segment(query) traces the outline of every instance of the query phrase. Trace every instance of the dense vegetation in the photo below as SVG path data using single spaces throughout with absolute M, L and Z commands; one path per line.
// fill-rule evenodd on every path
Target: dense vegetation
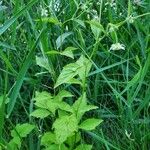
M 0 2 L 0 150 L 16 150 L 20 149 L 25 150 L 38 150 L 42 149 L 49 150 L 144 150 L 150 150 L 150 44 L 150 4 L 149 0 L 40 0 L 4 0 Z

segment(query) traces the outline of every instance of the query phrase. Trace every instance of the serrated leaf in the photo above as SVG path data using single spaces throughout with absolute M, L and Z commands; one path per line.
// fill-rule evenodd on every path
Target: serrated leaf
M 51 144 L 56 142 L 55 135 L 55 134 L 51 132 L 47 132 L 42 136 L 41 141 L 41 145 L 44 145 L 45 147 L 50 145 Z
M 81 55 L 81 57 L 77 60 L 76 64 L 80 66 L 77 71 L 78 71 L 78 74 L 81 80 L 84 80 L 85 77 L 87 77 L 92 65 L 92 64 L 85 56 Z
M 16 150 L 21 148 L 21 141 L 20 137 L 16 136 L 18 137 L 13 137 L 15 138 L 11 139 L 7 146 L 7 149 L 10 150 Z
M 62 98 L 69 97 L 73 97 L 73 95 L 69 92 L 65 90 L 60 91 L 54 98 L 54 101 L 59 101 L 60 102 L 64 99 Z
M 66 38 L 72 34 L 72 32 L 68 32 L 64 33 L 57 38 L 56 43 L 56 44 L 58 50 L 63 44 Z
M 63 68 L 62 72 L 60 74 L 54 87 L 55 88 L 64 83 L 66 83 L 78 74 L 77 68 L 78 70 L 79 67 L 80 66 L 75 63 L 71 63 L 69 64 L 64 67 Z
M 73 105 L 73 109 L 75 114 L 76 114 L 78 121 L 80 121 L 80 120 L 84 114 L 86 112 L 82 110 L 87 106 L 86 97 L 86 93 L 84 93 L 81 97 L 80 96 L 76 102 L 75 100 L 75 103 Z
M 100 31 L 105 33 L 105 30 L 101 23 L 99 23 L 99 22 L 95 20 L 90 20 L 92 21 L 85 21 L 88 23 L 93 26 L 94 26 L 100 30 Z
M 47 103 L 52 100 L 53 96 L 52 98 L 51 94 L 45 91 L 41 92 L 36 92 L 36 95 L 34 99 L 35 101 L 35 105 L 38 107 L 47 109 Z
M 50 112 L 48 110 L 44 109 L 37 109 L 30 114 L 30 115 L 34 117 L 43 119 L 44 118 L 50 115 Z
M 82 82 L 74 78 L 71 79 L 65 83 L 69 84 L 77 84 L 82 85 Z
M 82 133 L 78 132 L 72 136 L 68 137 L 66 142 L 64 142 L 68 145 L 70 146 L 68 147 L 71 147 L 73 142 L 74 144 L 75 142 L 75 144 L 79 142 L 80 140 L 81 142 L 81 134 Z
M 47 58 L 45 57 L 40 57 L 36 56 L 36 61 L 37 65 L 44 68 L 50 72 L 51 72 L 51 69 Z
M 75 150 L 91 150 L 92 149 L 92 145 L 82 144 L 78 146 L 77 146 Z
M 47 104 L 47 109 L 51 112 L 53 112 L 51 113 L 55 115 L 55 111 L 59 108 L 59 103 L 54 101 L 55 100 L 51 101 L 48 101 Z
M 61 55 L 63 55 L 71 58 L 74 59 L 73 51 L 77 49 L 78 48 L 72 47 L 67 47 L 62 53 L 61 51 Z
M 36 126 L 26 123 L 22 124 L 21 125 L 19 124 L 16 125 L 15 129 L 11 131 L 11 136 L 14 137 L 26 137 L 35 127 Z
M 59 108 L 59 109 L 69 112 L 73 112 L 73 110 L 71 106 L 65 102 L 60 102 L 58 106 Z
M 56 119 L 56 120 L 53 125 L 55 136 L 56 134 L 56 140 L 58 144 L 61 144 L 66 141 L 69 136 L 73 136 L 71 135 L 78 130 L 78 124 L 75 116 L 73 115 L 69 116 L 64 116 L 60 118 Z
M 79 126 L 80 129 L 87 130 L 87 131 L 94 130 L 102 121 L 103 120 L 92 118 L 90 119 L 88 119 L 82 122 Z
M 52 144 L 50 145 L 45 149 L 43 150 L 69 150 L 65 145 L 65 144 L 58 145 L 56 144 Z
M 92 21 L 87 21 L 87 23 L 89 23 L 91 27 L 91 29 L 95 37 L 95 39 L 99 38 L 99 37 L 101 33 L 101 32 L 105 33 L 105 31 L 103 27 L 99 22 L 95 20 L 90 20 Z

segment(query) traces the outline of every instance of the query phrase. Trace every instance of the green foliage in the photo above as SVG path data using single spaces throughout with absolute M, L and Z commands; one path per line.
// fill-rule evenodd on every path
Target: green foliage
M 8 149 L 13 150 L 20 149 L 21 147 L 22 138 L 23 138 L 27 137 L 28 133 L 29 135 L 30 133 L 35 127 L 36 126 L 26 123 L 22 124 L 17 124 L 15 128 L 11 131 L 11 136 L 13 137 L 8 144 Z
M 93 130 L 103 121 L 98 119 L 93 118 L 89 118 L 91 119 L 88 119 L 82 122 L 79 126 L 80 129 L 87 130 L 88 131 Z
M 126 149 L 137 150 L 149 150 L 150 144 L 150 115 L 149 111 L 150 91 L 150 50 L 149 46 L 150 24 L 150 5 L 149 0 L 129 0 L 127 1 L 121 0 L 46 0 L 42 1 L 34 0 L 25 1 L 21 0 L 4 0 L 0 2 L 0 149 L 5 150 L 61 150 L 102 150 L 122 150 Z

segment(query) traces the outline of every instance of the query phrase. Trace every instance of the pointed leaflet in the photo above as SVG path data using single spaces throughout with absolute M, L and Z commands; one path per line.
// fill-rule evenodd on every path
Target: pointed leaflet
M 44 91 L 42 92 L 36 92 L 36 95 L 34 99 L 35 100 L 35 104 L 37 107 L 44 108 L 46 109 L 47 107 L 48 100 L 49 101 L 53 100 L 52 99 L 52 97 L 48 92 Z
M 45 147 L 50 145 L 51 144 L 56 142 L 55 134 L 51 132 L 47 132 L 42 136 L 41 141 L 41 145 L 45 146 Z
M 57 49 L 59 49 L 62 45 L 63 44 L 65 39 L 73 33 L 71 32 L 67 32 L 65 33 L 64 33 L 57 38 L 56 43 Z
M 59 101 L 59 102 L 63 100 L 63 98 L 68 97 L 73 97 L 73 95 L 69 92 L 65 90 L 63 90 L 59 92 L 54 98 L 55 101 Z
M 87 105 L 86 98 L 86 93 L 84 93 L 83 96 L 82 96 L 76 101 L 75 102 L 73 105 L 73 109 L 75 114 L 76 114 L 78 121 L 80 121 L 80 120 L 84 114 L 85 112 L 95 109 L 99 108 L 97 106 L 89 105 Z
M 80 66 L 75 63 L 71 63 L 65 66 L 60 74 L 54 87 L 55 88 L 64 83 L 66 83 L 78 74 L 77 70 L 79 67 Z
M 46 57 L 40 57 L 36 56 L 36 61 L 37 65 L 44 68 L 50 72 L 51 70 L 48 60 Z
M 72 134 L 78 130 L 78 123 L 75 116 L 73 115 L 69 116 L 64 116 L 60 118 L 56 119 L 56 120 L 53 125 L 55 136 L 56 134 L 56 140 L 58 144 L 61 144 L 66 141 L 68 137 L 72 135 Z
M 85 56 L 81 55 L 81 57 L 77 60 L 76 64 L 80 66 L 78 69 L 78 74 L 81 80 L 84 80 L 85 77 L 87 77 L 92 65 L 92 64 Z
M 77 49 L 78 48 L 72 47 L 67 47 L 62 53 L 61 51 L 61 55 L 63 55 L 71 58 L 74 59 L 73 51 Z
M 30 114 L 30 115 L 34 117 L 43 119 L 44 118 L 50 115 L 50 112 L 48 110 L 44 109 L 37 109 Z
M 92 145 L 82 144 L 78 146 L 77 146 L 75 150 L 92 150 Z
M 88 119 L 82 122 L 79 126 L 80 129 L 89 130 L 87 131 L 94 130 L 102 121 L 103 120 L 93 118 L 89 119 Z
M 14 137 L 26 137 L 35 127 L 36 126 L 26 123 L 22 124 L 21 125 L 19 124 L 16 125 L 15 129 L 11 131 L 11 136 Z

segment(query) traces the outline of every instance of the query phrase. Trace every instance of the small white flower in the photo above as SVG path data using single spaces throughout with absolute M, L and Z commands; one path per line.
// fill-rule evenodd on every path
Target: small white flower
M 130 24 L 134 23 L 134 18 L 131 14 L 126 20 L 130 23 L 132 23 Z
M 41 8 L 41 16 L 43 16 L 47 17 L 48 15 L 48 10 L 47 10 L 43 8 Z
M 124 44 L 116 43 L 114 44 L 112 44 L 110 48 L 110 50 L 114 50 L 112 51 L 117 50 L 125 50 L 125 45 Z
M 81 7 L 82 10 L 85 10 L 89 7 L 85 4 L 82 4 Z

